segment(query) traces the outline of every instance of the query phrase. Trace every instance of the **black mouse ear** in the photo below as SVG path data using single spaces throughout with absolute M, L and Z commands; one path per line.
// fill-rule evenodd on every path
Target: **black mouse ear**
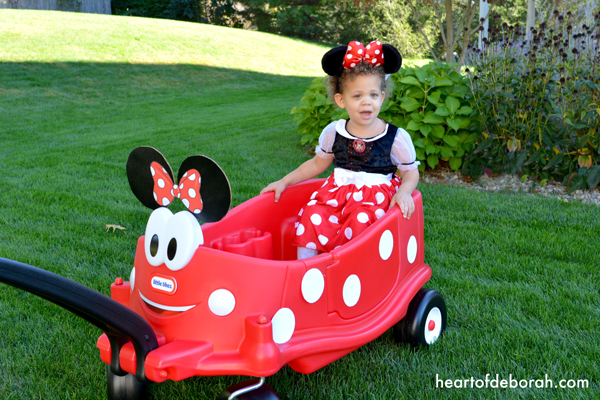
M 231 203 L 231 191 L 230 184 L 226 175 L 217 163 L 210 158 L 200 155 L 195 155 L 185 159 L 179 169 L 178 175 L 179 189 L 181 193 L 180 197 L 186 206 L 195 217 L 204 222 L 215 222 L 220 220 L 228 213 Z M 196 181 L 199 185 L 199 198 L 194 197 L 197 193 L 196 188 Z M 192 204 L 201 204 L 201 206 L 195 206 Z M 198 177 L 194 176 L 198 172 Z
M 331 76 L 341 76 L 344 69 L 343 64 L 345 54 L 347 50 L 347 46 L 339 46 L 330 50 L 323 56 L 322 61 L 322 67 L 325 72 L 326 73 Z
M 165 187 L 168 185 L 173 186 L 173 173 L 169 164 L 163 155 L 154 148 L 145 146 L 142 146 L 135 149 L 130 153 L 126 166 L 127 176 L 131 189 L 134 194 L 143 205 L 151 209 L 155 209 L 168 204 L 159 203 L 154 189 L 155 183 L 154 175 L 159 174 L 163 179 L 162 181 Z
M 400 53 L 395 47 L 388 44 L 383 44 L 384 63 L 383 67 L 386 74 L 392 74 L 398 72 L 402 65 L 402 58 Z

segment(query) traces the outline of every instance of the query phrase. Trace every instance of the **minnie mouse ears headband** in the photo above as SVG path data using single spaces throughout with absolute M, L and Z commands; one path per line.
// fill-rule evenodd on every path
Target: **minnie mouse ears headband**
M 402 58 L 398 50 L 393 46 L 376 41 L 369 43 L 366 47 L 361 43 L 357 41 L 351 41 L 348 46 L 338 46 L 328 51 L 322 58 L 322 68 L 329 76 L 340 76 L 345 68 L 349 69 L 353 68 L 362 61 L 369 63 L 375 66 L 383 66 L 384 70 L 386 74 L 392 74 L 398 72 L 402 64 Z
M 142 146 L 135 149 L 130 153 L 126 167 L 128 180 L 133 193 L 143 205 L 151 209 L 167 206 L 176 198 L 180 199 L 191 213 L 198 219 L 204 222 L 214 222 L 223 218 L 227 213 L 231 204 L 231 191 L 229 182 L 224 172 L 214 161 L 207 157 L 198 155 L 188 157 L 182 163 L 178 173 L 178 184 L 174 184 L 173 173 L 171 167 L 163 155 L 154 148 Z

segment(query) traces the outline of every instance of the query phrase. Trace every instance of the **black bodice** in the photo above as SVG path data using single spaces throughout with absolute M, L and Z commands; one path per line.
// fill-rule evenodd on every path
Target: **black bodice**
M 359 138 L 353 139 L 349 139 L 336 132 L 336 136 L 332 148 L 332 152 L 334 155 L 334 166 L 353 171 L 362 171 L 372 173 L 387 174 L 396 172 L 397 168 L 392 162 L 391 157 L 391 151 L 396 135 L 398 127 L 388 123 L 387 133 L 382 137 L 373 141 L 367 142 Z

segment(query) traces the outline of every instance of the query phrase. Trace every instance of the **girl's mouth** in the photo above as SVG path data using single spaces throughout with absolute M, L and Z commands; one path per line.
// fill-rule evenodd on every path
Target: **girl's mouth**
M 373 113 L 369 111 L 364 111 L 359 113 L 362 118 L 365 119 L 369 119 L 372 115 Z

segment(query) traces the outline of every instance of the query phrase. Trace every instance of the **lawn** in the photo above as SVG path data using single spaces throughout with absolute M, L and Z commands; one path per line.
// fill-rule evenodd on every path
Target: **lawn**
M 130 192 L 125 173 L 126 156 L 137 146 L 150 145 L 162 151 L 175 170 L 188 155 L 205 154 L 220 163 L 231 181 L 234 206 L 258 194 L 261 188 L 280 177 L 310 157 L 299 143 L 290 111 L 315 76 L 321 76 L 320 58 L 328 46 L 261 33 L 173 21 L 53 12 L 0 10 L 0 256 L 52 271 L 106 294 L 116 276 L 129 277 L 137 238 L 143 234 L 149 213 Z M 421 184 L 425 217 L 425 261 L 434 269 L 428 286 L 442 293 L 448 306 L 448 330 L 432 348 L 416 350 L 394 344 L 391 332 L 311 375 L 301 375 L 286 367 L 266 381 L 285 399 L 498 399 L 502 398 L 587 399 L 598 396 L 600 380 L 600 209 L 596 206 L 510 193 L 481 193 L 453 187 Z M 101 331 L 62 309 L 25 292 L 0 284 L 0 399 L 104 399 L 105 371 L 94 344 Z M 436 379 L 484 379 L 486 374 L 503 379 L 552 379 L 556 386 L 561 379 L 588 380 L 589 388 L 448 389 L 436 387 Z M 241 381 L 240 377 L 202 377 L 150 386 L 154 399 L 212 399 L 226 386 Z M 127 229 L 107 232 L 105 224 L 120 224 Z

